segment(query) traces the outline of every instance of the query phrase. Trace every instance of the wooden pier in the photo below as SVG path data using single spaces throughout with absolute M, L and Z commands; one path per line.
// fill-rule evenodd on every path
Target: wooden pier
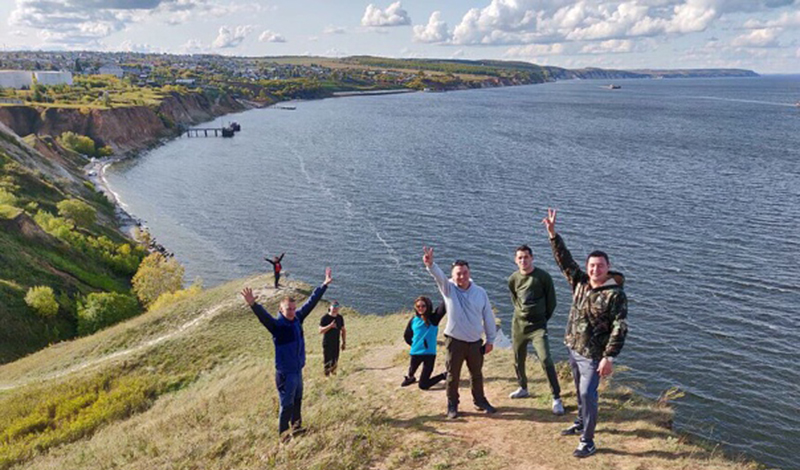
M 217 137 L 221 135 L 223 137 L 233 137 L 234 133 L 233 129 L 227 128 L 189 128 L 185 130 L 186 137 L 208 137 L 210 136 Z

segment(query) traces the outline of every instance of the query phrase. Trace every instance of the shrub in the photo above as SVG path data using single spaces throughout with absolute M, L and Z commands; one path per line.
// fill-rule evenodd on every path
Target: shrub
M 0 219 L 12 219 L 18 216 L 21 211 L 21 209 L 8 205 L 0 204 Z
M 17 202 L 17 198 L 14 194 L 10 192 L 5 189 L 0 188 L 0 204 L 4 205 L 15 206 Z
M 77 134 L 70 131 L 68 131 L 63 133 L 58 139 L 60 145 L 69 149 L 87 156 L 95 156 L 96 154 L 95 142 L 91 138 Z
M 144 305 L 149 306 L 159 298 L 164 293 L 179 291 L 183 285 L 184 267 L 177 262 L 174 258 L 168 258 L 159 253 L 152 253 L 143 260 L 132 280 L 133 289 L 137 296 Z
M 194 296 L 198 294 L 202 291 L 202 281 L 197 281 L 188 288 L 173 292 L 169 292 L 162 294 L 149 306 L 149 310 L 156 310 Z
M 66 199 L 57 204 L 58 211 L 61 216 L 72 221 L 77 225 L 87 228 L 91 226 L 96 220 L 96 211 L 93 207 L 78 199 Z
M 89 294 L 83 302 L 79 303 L 77 317 L 78 315 L 78 335 L 84 335 L 91 334 L 115 323 L 137 315 L 141 310 L 137 299 L 133 296 L 112 292 L 110 293 L 95 293 Z
M 57 303 L 53 289 L 47 286 L 37 286 L 29 289 L 25 297 L 26 304 L 33 309 L 40 316 L 46 318 L 54 317 L 58 312 L 59 305 Z

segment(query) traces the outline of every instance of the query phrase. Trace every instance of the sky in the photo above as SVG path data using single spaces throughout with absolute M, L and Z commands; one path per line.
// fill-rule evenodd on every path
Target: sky
M 207 53 L 242 56 L 308 55 L 336 57 L 366 55 L 402 58 L 449 58 L 518 60 L 570 68 L 595 67 L 630 69 L 645 68 L 746 68 L 761 73 L 800 73 L 800 0 L 412 0 L 367 2 L 347 0 L 0 0 L 0 47 L 4 50 L 91 50 L 176 53 Z

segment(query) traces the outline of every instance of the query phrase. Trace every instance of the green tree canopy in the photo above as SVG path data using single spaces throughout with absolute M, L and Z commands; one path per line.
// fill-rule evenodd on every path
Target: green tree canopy
M 80 200 L 71 198 L 60 201 L 57 205 L 59 213 L 62 217 L 71 221 L 76 225 L 86 228 L 90 227 L 96 220 L 96 210 L 88 204 Z
M 169 258 L 159 253 L 152 253 L 143 260 L 132 280 L 133 289 L 140 301 L 148 307 L 159 298 L 162 294 L 174 292 L 183 288 L 184 267 L 173 258 Z
M 37 286 L 29 289 L 25 297 L 26 304 L 30 307 L 40 316 L 46 318 L 54 317 L 58 312 L 59 306 L 56 300 L 54 292 L 52 288 L 47 286 Z

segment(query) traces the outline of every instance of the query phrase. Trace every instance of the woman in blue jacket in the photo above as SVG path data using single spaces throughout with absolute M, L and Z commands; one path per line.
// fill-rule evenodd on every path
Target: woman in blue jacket
M 421 363 L 423 367 L 419 383 L 419 388 L 425 390 L 446 379 L 446 372 L 431 377 L 435 365 L 438 328 L 438 324 L 446 313 L 444 302 L 434 311 L 432 307 L 432 302 L 428 297 L 420 296 L 414 301 L 415 314 L 409 321 L 405 331 L 404 338 L 407 344 L 411 345 L 409 372 L 400 385 L 404 387 L 416 382 L 415 373 Z

